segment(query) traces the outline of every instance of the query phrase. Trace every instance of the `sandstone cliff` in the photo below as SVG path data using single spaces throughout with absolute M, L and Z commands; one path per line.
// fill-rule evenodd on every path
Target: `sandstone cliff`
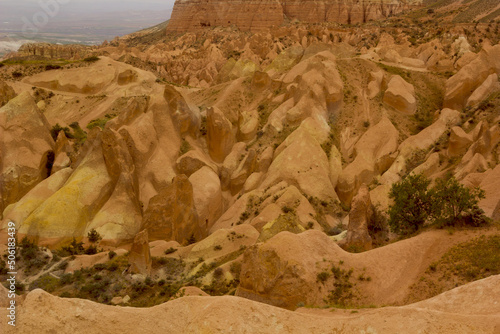
M 200 30 L 207 27 L 224 26 L 235 26 L 244 31 L 257 31 L 280 25 L 287 19 L 313 23 L 326 22 L 332 22 L 352 24 L 361 23 L 388 17 L 400 12 L 411 9 L 422 2 L 418 0 L 406 1 L 395 0 L 391 1 L 383 0 L 379 1 L 371 0 L 293 0 L 289 1 L 279 0 L 254 0 L 250 1 L 232 0 L 212 0 L 208 1 L 198 0 L 176 0 L 170 21 L 166 31 L 175 33 Z

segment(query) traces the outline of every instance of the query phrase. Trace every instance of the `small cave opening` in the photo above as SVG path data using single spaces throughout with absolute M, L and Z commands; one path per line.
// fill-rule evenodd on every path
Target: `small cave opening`
M 54 151 L 51 150 L 46 153 L 46 157 L 45 172 L 44 178 L 48 178 L 51 174 L 55 158 L 55 154 Z

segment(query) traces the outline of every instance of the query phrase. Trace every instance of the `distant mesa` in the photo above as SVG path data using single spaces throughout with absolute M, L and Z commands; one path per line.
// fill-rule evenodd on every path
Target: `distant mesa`
M 311 23 L 334 22 L 349 24 L 361 23 L 386 18 L 398 13 L 418 7 L 422 4 L 422 0 L 278 0 L 252 0 L 248 1 L 238 0 L 176 0 L 170 21 L 167 27 L 167 33 L 180 33 L 199 30 L 217 26 L 235 26 L 244 31 L 258 31 L 281 25 L 285 19 L 294 20 Z

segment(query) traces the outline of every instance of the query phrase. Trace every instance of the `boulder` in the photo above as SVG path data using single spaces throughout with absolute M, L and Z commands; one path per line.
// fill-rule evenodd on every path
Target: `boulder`
M 368 225 L 373 214 L 372 203 L 371 203 L 369 190 L 366 185 L 362 185 L 359 189 L 357 195 L 353 198 L 349 215 L 349 223 L 346 237 L 339 243 L 344 249 L 360 251 L 365 251 L 372 248 L 372 239 L 368 231 Z
M 500 84 L 497 73 L 493 73 L 487 77 L 485 81 L 473 92 L 467 100 L 466 107 L 470 106 L 474 106 L 478 104 L 487 98 L 493 93 L 500 91 Z
M 384 95 L 384 103 L 392 107 L 403 114 L 410 115 L 415 113 L 417 105 L 416 102 L 414 87 L 403 79 L 401 76 L 395 75 L 389 80 L 387 89 Z
M 226 157 L 231 151 L 232 148 L 235 143 L 235 136 L 233 132 L 233 128 L 231 123 L 218 108 L 209 108 L 207 111 L 207 143 L 210 155 L 215 162 L 223 162 Z
M 194 149 L 189 151 L 177 159 L 176 164 L 176 168 L 179 174 L 184 174 L 189 177 L 194 173 L 205 166 L 209 167 L 215 172 L 219 171 L 217 165 L 212 162 L 209 157 L 207 157 L 204 153 L 196 149 Z
M 237 142 L 232 148 L 231 152 L 226 156 L 220 169 L 220 173 L 221 185 L 223 190 L 229 190 L 231 183 L 231 178 L 233 174 L 238 168 L 248 155 L 248 151 L 246 149 L 246 144 L 243 142 Z
M 148 234 L 147 230 L 143 230 L 136 235 L 133 242 L 128 258 L 130 265 L 129 272 L 143 275 L 148 276 L 151 272 L 152 261 L 150 251 L 148 238 Z
M 6 84 L 4 81 L 0 80 L 0 107 L 3 107 L 7 102 L 17 96 L 13 88 Z
M 179 175 L 172 180 L 172 184 L 164 188 L 155 196 L 150 201 L 143 218 L 143 226 L 147 229 L 150 240 L 174 240 L 182 244 L 186 244 L 192 235 L 196 240 L 201 240 L 207 233 L 204 222 L 199 223 L 194 200 L 193 187 L 188 178 L 184 175 Z
M 260 155 L 258 156 L 257 163 L 257 171 L 266 173 L 268 169 L 272 162 L 274 154 L 274 149 L 270 146 L 268 146 L 268 147 L 264 149 Z
M 11 100 L 0 109 L 0 129 L 1 134 L 0 151 L 2 151 L 0 177 L 0 213 L 8 205 L 17 201 L 42 180 L 50 175 L 51 161 L 53 157 L 54 141 L 50 134 L 50 126 L 47 121 L 36 105 L 34 100 L 27 91 Z

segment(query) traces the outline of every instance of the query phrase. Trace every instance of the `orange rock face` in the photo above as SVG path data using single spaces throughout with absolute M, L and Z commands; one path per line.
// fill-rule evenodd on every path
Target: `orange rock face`
M 420 1 L 386 1 L 325 0 L 321 1 L 311 0 L 293 0 L 289 1 L 279 0 L 254 0 L 250 1 L 232 0 L 176 0 L 170 21 L 167 27 L 167 32 L 175 33 L 200 30 L 204 28 L 218 26 L 237 26 L 240 30 L 251 31 L 258 31 L 282 24 L 285 18 L 314 23 L 324 22 L 353 23 L 359 23 L 384 18 L 415 6 Z

